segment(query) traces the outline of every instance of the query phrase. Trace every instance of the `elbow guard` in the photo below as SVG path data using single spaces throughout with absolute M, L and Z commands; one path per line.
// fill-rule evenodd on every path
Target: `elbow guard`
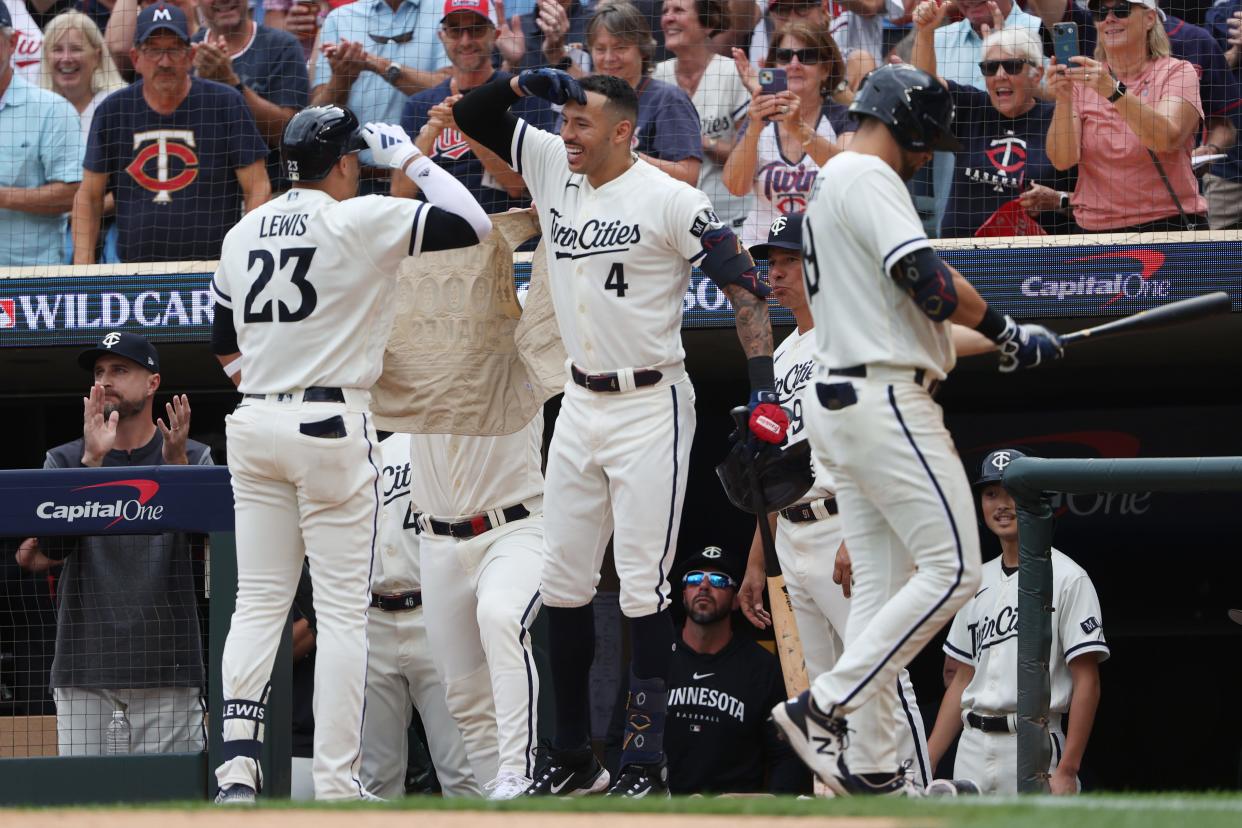
M 904 256 L 893 265 L 891 274 L 894 280 L 907 291 L 926 316 L 936 322 L 947 321 L 957 308 L 958 300 L 951 270 L 931 248 L 924 247 Z
M 730 284 L 739 285 L 760 298 L 766 298 L 770 291 L 769 286 L 760 280 L 754 260 L 731 229 L 725 226 L 719 226 L 706 230 L 701 237 L 704 253 L 699 263 L 700 269 L 721 289 Z
M 226 356 L 239 351 L 238 341 L 231 308 L 226 307 L 215 303 L 211 339 L 211 350 L 215 355 Z

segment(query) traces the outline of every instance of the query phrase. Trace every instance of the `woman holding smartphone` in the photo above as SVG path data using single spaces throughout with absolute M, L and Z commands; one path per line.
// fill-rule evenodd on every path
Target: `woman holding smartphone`
M 732 50 L 738 71 L 752 95 L 748 119 L 724 167 L 723 178 L 728 191 L 739 196 L 753 190 L 756 202 L 741 231 L 742 243 L 748 247 L 766 241 L 769 228 L 778 215 L 804 211 L 819 168 L 847 145 L 857 127 L 845 106 L 830 101 L 830 92 L 844 79 L 844 61 L 829 33 L 795 22 L 776 34 L 764 66 L 785 71 L 786 90 L 765 94 L 758 81 L 758 76 L 741 49 Z

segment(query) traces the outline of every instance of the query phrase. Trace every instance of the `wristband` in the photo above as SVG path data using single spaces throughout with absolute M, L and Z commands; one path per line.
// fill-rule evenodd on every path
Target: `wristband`
M 749 358 L 747 364 L 749 381 L 752 392 L 775 392 L 774 362 L 772 356 L 757 356 Z
M 231 378 L 234 377 L 241 372 L 242 366 L 242 358 L 240 357 L 223 366 L 223 369 L 226 375 Z
M 983 317 L 974 329 L 994 342 L 998 342 L 1006 327 L 1006 318 L 993 308 L 988 305 Z

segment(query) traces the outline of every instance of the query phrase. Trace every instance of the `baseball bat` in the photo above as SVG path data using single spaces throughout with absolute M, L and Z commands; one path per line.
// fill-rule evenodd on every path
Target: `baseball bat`
M 780 662 L 787 694 L 791 698 L 800 694 L 809 687 L 802 646 L 788 591 L 777 555 L 766 501 L 759 474 L 752 476 L 752 493 L 761 543 L 764 553 L 766 577 L 776 652 Z M 749 411 L 745 406 L 734 408 L 732 413 L 741 435 L 747 435 Z M 763 462 L 759 457 L 755 462 Z
M 1064 346 L 1088 339 L 1096 339 L 1158 329 L 1188 322 L 1229 311 L 1231 306 L 1230 296 L 1225 292 L 1220 291 L 1177 301 L 1139 312 L 1121 319 L 1062 335 L 1060 340 Z

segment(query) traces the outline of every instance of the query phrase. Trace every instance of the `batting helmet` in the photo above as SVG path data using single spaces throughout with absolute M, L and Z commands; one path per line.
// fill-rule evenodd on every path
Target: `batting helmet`
M 363 149 L 366 145 L 359 132 L 359 121 L 349 109 L 335 105 L 308 107 L 295 114 L 284 130 L 281 145 L 282 160 L 287 177 L 292 181 L 309 182 L 323 180 L 343 155 Z
M 1011 462 L 1016 459 L 1026 457 L 1024 453 L 1016 449 L 1005 448 L 991 452 L 983 460 L 979 477 L 972 484 L 972 488 L 977 491 L 990 484 L 1002 482 L 1004 471 Z
M 716 469 L 729 500 L 739 509 L 754 514 L 760 511 L 756 507 L 754 493 L 754 477 L 757 473 L 764 500 L 763 505 L 768 512 L 777 511 L 793 504 L 808 491 L 814 480 L 809 443 L 805 439 L 780 450 L 773 448 L 763 450 L 756 456 L 742 440 L 737 442 Z
M 928 151 L 933 150 L 956 151 L 962 149 L 953 131 L 955 107 L 948 89 L 928 73 L 905 64 L 889 64 L 870 72 L 848 110 L 855 115 L 874 117 L 887 125 L 899 145 L 910 151 Z

